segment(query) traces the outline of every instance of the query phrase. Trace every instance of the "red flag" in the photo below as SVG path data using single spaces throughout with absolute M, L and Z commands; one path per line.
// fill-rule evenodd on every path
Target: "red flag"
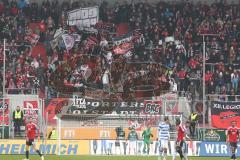
M 126 43 L 123 43 L 118 46 L 113 50 L 115 54 L 119 54 L 120 55 L 125 54 L 131 50 L 132 48 L 133 50 L 133 44 L 128 42 L 124 42 Z
M 98 43 L 98 41 L 96 37 L 90 36 L 89 38 L 88 36 L 87 43 L 85 45 L 85 49 L 88 50 L 89 50 L 93 47 Z
M 26 36 L 26 40 L 31 43 L 32 46 L 35 46 L 37 44 L 40 37 L 39 35 L 32 33 Z

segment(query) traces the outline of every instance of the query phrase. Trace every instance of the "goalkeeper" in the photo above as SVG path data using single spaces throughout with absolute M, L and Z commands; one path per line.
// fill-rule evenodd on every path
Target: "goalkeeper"
M 149 125 L 146 130 L 144 130 L 142 134 L 144 145 L 143 151 L 144 155 L 145 153 L 149 154 L 150 148 L 150 141 L 151 143 L 150 138 L 154 136 L 153 135 L 151 131 L 151 127 Z M 146 150 L 147 148 L 147 152 Z

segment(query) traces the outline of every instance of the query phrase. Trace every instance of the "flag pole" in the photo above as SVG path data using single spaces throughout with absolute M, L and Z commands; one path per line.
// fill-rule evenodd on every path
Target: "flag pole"
M 5 77 L 6 78 L 5 74 L 6 66 L 6 39 L 4 39 L 4 45 L 3 60 L 3 97 L 2 112 L 3 119 L 2 122 L 2 139 L 4 139 L 5 135 L 4 136 L 5 124 L 5 94 L 6 90 L 5 87 L 6 81 Z

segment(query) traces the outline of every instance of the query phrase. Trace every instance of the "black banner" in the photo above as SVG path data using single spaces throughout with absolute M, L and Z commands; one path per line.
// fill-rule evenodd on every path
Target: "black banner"
M 237 122 L 239 122 L 240 122 L 240 102 L 219 102 L 214 101 L 211 105 L 211 110 L 212 126 L 218 128 L 228 128 L 231 124 L 232 121 L 236 121 L 238 127 L 240 127 L 240 123 Z
M 76 97 L 74 98 L 59 98 L 51 99 L 46 105 L 46 109 L 45 109 L 47 112 L 51 112 L 53 118 L 56 114 L 67 115 L 88 114 L 110 114 L 114 113 L 119 114 L 147 114 L 158 115 L 163 113 L 161 113 L 162 103 L 159 101 L 148 101 L 136 102 L 112 101 L 108 99 L 100 100 L 95 99 L 81 98 Z
M 128 113 L 129 114 L 138 114 L 143 110 L 144 104 L 143 102 L 115 102 L 108 100 L 98 100 L 94 99 L 78 98 L 72 98 L 73 102 L 72 102 L 71 106 L 68 106 L 67 109 L 62 111 L 62 114 L 111 114 L 114 112 L 118 114 Z

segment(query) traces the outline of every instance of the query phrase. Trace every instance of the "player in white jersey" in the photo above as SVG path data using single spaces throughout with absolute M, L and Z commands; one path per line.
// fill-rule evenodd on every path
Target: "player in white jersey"
M 164 117 L 164 122 L 160 122 L 159 124 L 158 131 L 159 149 L 159 155 L 160 153 L 159 158 L 162 160 L 163 157 L 163 160 L 166 160 L 167 155 L 167 151 L 168 145 L 170 138 L 170 125 L 168 117 Z

